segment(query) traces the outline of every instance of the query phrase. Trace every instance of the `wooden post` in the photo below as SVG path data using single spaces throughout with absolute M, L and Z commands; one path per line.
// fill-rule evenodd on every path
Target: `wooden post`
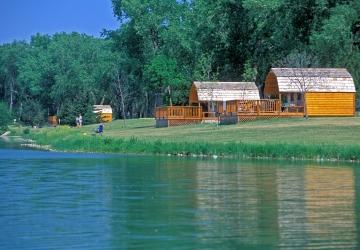
M 279 114 L 280 116 L 282 106 L 281 99 L 281 95 L 279 92 L 279 103 L 278 101 L 279 109 Z
M 258 100 L 256 101 L 257 105 L 257 114 L 259 117 L 260 111 L 260 101 Z
M 281 101 L 280 100 L 276 100 L 276 107 L 278 114 L 279 116 L 281 112 Z

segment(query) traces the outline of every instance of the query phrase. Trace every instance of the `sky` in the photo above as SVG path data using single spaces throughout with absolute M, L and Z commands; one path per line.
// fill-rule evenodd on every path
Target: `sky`
M 113 30 L 119 27 L 119 23 L 113 13 L 111 0 L 0 0 L 0 44 L 12 42 L 14 40 L 24 40 L 29 41 L 32 35 L 37 33 L 44 34 L 53 34 L 57 32 L 71 32 L 75 31 L 80 33 L 84 33 L 100 38 L 100 34 L 103 29 Z

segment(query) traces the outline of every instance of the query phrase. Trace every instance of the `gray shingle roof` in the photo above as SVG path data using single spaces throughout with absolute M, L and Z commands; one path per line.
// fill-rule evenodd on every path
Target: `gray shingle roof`
M 298 92 L 300 88 L 306 87 L 308 92 L 356 92 L 354 83 L 353 79 L 351 75 L 346 69 L 342 68 L 272 68 L 270 72 L 274 73 L 277 79 L 279 90 L 279 92 Z M 302 84 L 302 87 L 298 86 Z
M 240 100 L 260 100 L 259 90 L 254 82 L 193 82 L 196 87 L 199 101 L 219 101 Z

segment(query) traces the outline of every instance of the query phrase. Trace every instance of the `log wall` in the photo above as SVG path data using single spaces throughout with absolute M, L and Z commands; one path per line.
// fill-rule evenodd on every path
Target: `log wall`
M 307 112 L 309 116 L 355 116 L 355 93 L 334 93 L 314 92 L 306 93 L 306 100 Z

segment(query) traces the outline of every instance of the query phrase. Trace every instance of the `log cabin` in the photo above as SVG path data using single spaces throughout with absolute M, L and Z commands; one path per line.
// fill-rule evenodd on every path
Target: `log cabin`
M 255 82 L 202 82 L 198 81 L 193 83 L 190 89 L 189 98 L 189 106 L 201 106 L 205 116 L 209 116 L 210 117 L 215 116 L 220 113 L 229 112 L 230 108 L 226 106 L 232 101 L 237 100 L 260 100 L 260 94 Z
M 356 92 L 354 82 L 350 73 L 345 68 L 272 68 L 265 79 L 264 96 L 267 98 L 280 100 L 281 113 L 303 113 L 309 116 L 355 116 Z
M 111 122 L 113 118 L 112 115 L 112 107 L 109 105 L 93 105 L 93 113 L 97 114 L 97 119 L 98 117 L 99 122 Z
M 204 122 L 217 122 L 221 124 L 231 124 L 241 121 L 279 117 L 329 116 L 355 116 L 356 92 L 354 82 L 352 77 L 346 69 L 322 68 L 272 68 L 266 77 L 264 89 L 264 98 L 260 99 L 259 91 L 254 82 L 194 82 L 191 87 L 189 94 L 189 106 L 177 106 L 161 107 L 157 108 L 155 116 L 157 127 L 181 125 Z
M 260 96 L 259 91 L 254 82 L 201 82 L 197 81 L 192 84 L 189 94 L 189 106 L 176 106 L 158 107 L 155 109 L 156 127 L 162 127 L 197 123 L 204 122 L 219 122 L 220 116 L 227 113 L 237 113 L 237 102 L 234 100 L 245 101 L 256 101 L 260 100 Z M 237 123 L 237 118 L 235 114 L 236 121 Z

